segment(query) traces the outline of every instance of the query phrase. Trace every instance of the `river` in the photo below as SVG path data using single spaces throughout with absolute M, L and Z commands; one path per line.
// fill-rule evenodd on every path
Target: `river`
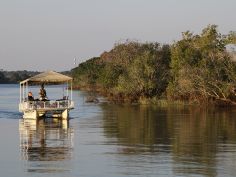
M 103 101 L 105 99 L 99 98 L 101 102 L 97 104 L 84 102 L 89 93 L 80 91 L 73 91 L 73 96 L 75 103 L 75 109 L 70 112 L 70 117 L 69 121 L 64 121 L 57 119 L 41 119 L 37 121 L 22 119 L 22 114 L 18 112 L 19 92 L 19 85 L 0 85 L 0 143 L 1 147 L 0 154 L 0 168 L 1 176 L 8 177 L 25 177 L 29 176 L 42 177 L 111 177 L 134 176 L 147 177 L 166 176 L 202 176 L 206 177 L 219 176 L 236 176 L 236 108 L 230 108 L 212 109 L 199 106 L 173 107 L 166 107 L 110 104 Z M 49 98 L 58 95 L 60 88 L 51 86 L 47 88 Z M 31 89 L 36 95 L 38 87 L 36 87 Z

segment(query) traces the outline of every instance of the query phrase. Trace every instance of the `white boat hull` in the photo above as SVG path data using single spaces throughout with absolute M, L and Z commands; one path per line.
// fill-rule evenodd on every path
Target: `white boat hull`
M 30 102 L 24 102 L 19 104 L 19 111 L 22 112 L 23 112 L 23 118 L 28 119 L 36 119 L 40 117 L 46 116 L 47 117 L 56 117 L 66 119 L 68 119 L 69 115 L 69 111 L 74 108 L 74 104 L 73 101 L 67 100 L 65 101 L 60 101 L 42 102 L 36 102 L 38 101 Z

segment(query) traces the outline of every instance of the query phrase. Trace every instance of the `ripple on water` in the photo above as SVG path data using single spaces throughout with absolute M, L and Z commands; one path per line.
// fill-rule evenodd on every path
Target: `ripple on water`
M 8 119 L 19 119 L 23 116 L 22 115 L 20 112 L 12 111 L 0 110 L 0 119 L 5 119 L 3 118 Z

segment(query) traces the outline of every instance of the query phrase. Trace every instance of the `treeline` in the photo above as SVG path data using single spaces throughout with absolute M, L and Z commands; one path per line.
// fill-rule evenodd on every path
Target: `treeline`
M 26 79 L 33 76 L 37 74 L 39 74 L 39 72 L 31 71 L 25 71 L 27 70 L 21 71 L 2 71 L 4 70 L 0 71 L 0 84 L 14 84 Z
M 236 100 L 235 94 L 236 88 L 236 62 L 233 60 L 234 56 L 226 50 L 227 44 L 235 44 L 236 35 L 233 31 L 226 35 L 223 35 L 218 32 L 216 25 L 209 25 L 199 34 L 194 34 L 188 31 L 182 34 L 182 39 L 171 44 L 167 44 L 163 45 L 159 43 L 142 43 L 131 41 L 115 45 L 111 51 L 105 52 L 99 57 L 88 60 L 72 70 L 72 74 L 74 78 L 75 85 L 81 88 L 98 91 L 107 95 L 111 98 L 121 101 L 141 102 L 146 101 L 157 101 L 161 99 L 176 100 L 195 102 L 207 102 L 211 101 L 229 104 L 235 104 Z

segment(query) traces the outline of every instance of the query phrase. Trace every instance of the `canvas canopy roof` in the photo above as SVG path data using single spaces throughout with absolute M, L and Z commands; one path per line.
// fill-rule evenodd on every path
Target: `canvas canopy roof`
M 44 72 L 29 78 L 25 80 L 20 82 L 22 84 L 23 84 L 27 82 L 30 84 L 45 83 L 64 83 L 68 81 L 72 81 L 72 78 L 62 74 L 52 71 L 46 71 L 48 72 Z

